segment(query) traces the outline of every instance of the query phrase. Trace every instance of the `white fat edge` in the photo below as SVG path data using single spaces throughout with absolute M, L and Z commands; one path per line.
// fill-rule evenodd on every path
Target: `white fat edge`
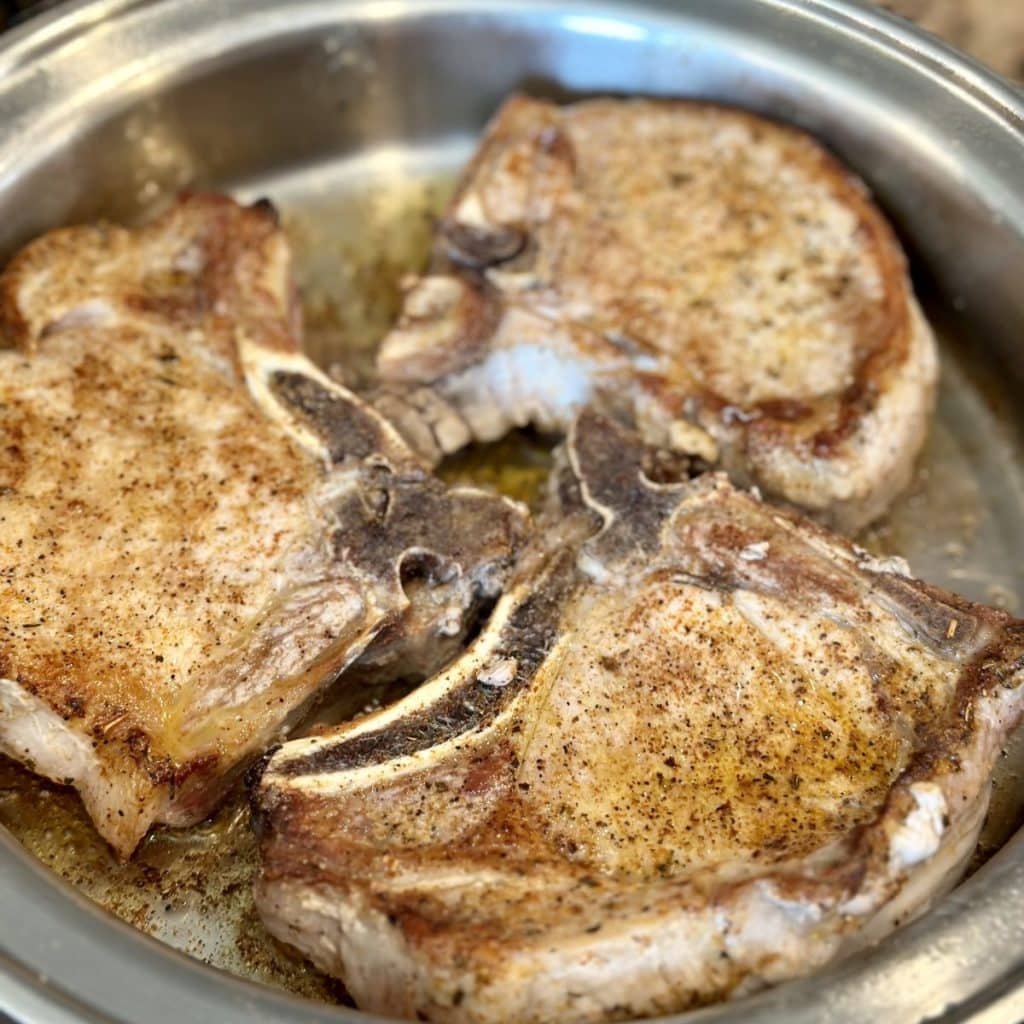
M 945 823 L 948 807 L 942 788 L 935 782 L 926 781 L 913 784 L 908 788 L 916 806 L 899 824 L 889 838 L 889 867 L 895 871 L 904 871 L 932 857 L 939 848 L 947 827 Z
M 401 454 L 414 458 L 404 439 L 394 426 L 371 406 L 319 369 L 303 354 L 271 350 L 255 342 L 239 331 L 236 341 L 240 361 L 249 391 L 263 413 L 276 423 L 304 449 L 327 465 L 331 465 L 330 451 L 324 440 L 298 420 L 271 392 L 267 382 L 271 374 L 278 372 L 290 372 L 300 374 L 315 381 L 326 390 L 373 419 L 387 439 L 388 444 Z
M 456 406 L 476 438 L 487 441 L 498 438 L 511 426 L 524 426 L 531 422 L 541 429 L 553 430 L 564 429 L 573 414 L 591 400 L 597 367 L 591 361 L 558 349 L 569 345 L 565 340 L 552 337 L 545 343 L 506 338 L 495 338 L 495 346 L 483 360 L 444 383 L 444 393 Z M 500 334 L 515 333 L 516 315 L 509 313 Z M 553 335 L 561 330 L 557 325 L 540 321 Z M 531 325 L 531 333 L 536 333 L 536 327 Z
M 78 791 L 85 807 L 100 834 L 123 855 L 128 856 L 152 821 L 165 819 L 169 806 L 169 796 L 153 792 L 146 779 L 115 769 L 109 775 L 89 739 L 74 729 L 46 703 L 12 680 L 0 677 L 0 752 L 24 764 L 36 773 L 62 784 L 71 783 Z
M 947 804 L 944 793 L 937 783 L 925 781 L 911 785 L 915 806 L 890 839 L 889 870 L 899 873 L 910 867 L 914 868 L 896 901 L 891 900 L 885 888 L 885 878 L 876 876 L 838 908 L 842 914 L 852 916 L 879 915 L 858 932 L 851 949 L 882 938 L 895 926 L 895 917 L 906 920 L 897 907 L 900 903 L 913 907 L 912 917 L 927 907 L 929 899 L 955 884 L 975 847 L 988 804 L 992 760 L 1010 728 L 1014 726 L 1024 703 L 1024 688 L 1019 684 L 988 695 L 980 702 L 974 720 L 986 723 L 987 746 L 969 759 L 970 771 L 981 783 L 981 792 L 950 816 L 950 824 L 946 827 L 943 820 Z M 934 844 L 933 852 L 913 863 L 908 863 L 907 854 L 922 853 Z M 893 841 L 897 836 L 899 845 L 894 849 Z M 911 827 L 903 832 L 908 821 Z
M 869 879 L 870 884 L 863 886 L 856 891 L 854 895 L 839 906 L 840 913 L 848 917 L 861 917 L 874 913 L 885 898 L 883 880 L 877 877 Z
M 974 716 L 976 720 L 984 720 L 991 732 L 990 747 L 987 754 L 991 758 L 1002 745 L 1009 731 L 1016 727 L 1024 708 L 1024 667 L 1014 672 L 1010 681 L 1004 682 L 1002 687 L 986 694 L 979 701 Z M 990 765 L 986 770 L 986 776 L 992 774 Z
M 58 782 L 79 781 L 101 774 L 102 768 L 91 743 L 82 735 L 76 732 L 47 704 L 12 680 L 0 677 L 0 749 L 14 759 L 30 765 L 36 772 Z
M 878 942 L 897 927 L 918 917 L 937 899 L 949 892 L 960 879 L 975 849 L 988 805 L 988 787 L 986 783 L 983 793 L 958 811 L 958 819 L 946 832 L 936 853 L 903 874 L 896 893 L 892 890 L 890 877 L 886 872 L 874 873 L 865 886 L 839 908 L 843 914 L 864 917 L 856 931 L 849 932 L 843 942 L 842 956 Z
M 504 596 L 496 606 L 486 630 L 457 661 L 401 700 L 387 708 L 362 718 L 327 735 L 299 738 L 284 744 L 272 759 L 265 777 L 269 780 L 288 764 L 314 754 L 326 747 L 348 742 L 362 735 L 383 729 L 406 716 L 427 710 L 470 679 L 488 675 L 493 664 L 500 659 L 495 656 L 505 625 L 522 600 L 515 591 Z M 368 785 L 382 769 L 387 769 L 389 777 L 421 764 L 424 754 L 434 755 L 438 751 L 481 735 L 466 733 L 427 750 L 383 763 L 306 776 L 281 777 L 280 783 L 289 787 L 316 791 Z M 492 727 L 507 716 L 508 706 L 492 723 Z M 517 703 L 519 695 L 509 705 Z
M 849 451 L 837 458 L 800 460 L 790 451 L 774 449 L 775 468 L 766 465 L 765 470 L 778 480 L 791 475 L 799 478 L 797 488 L 805 493 L 802 498 L 795 492 L 788 494 L 791 500 L 816 507 L 841 508 L 845 503 L 874 510 L 868 519 L 884 511 L 894 490 L 901 490 L 910 478 L 911 455 L 920 447 L 938 372 L 937 348 L 931 330 L 922 316 L 910 288 L 905 292 L 912 323 L 909 354 L 889 385 L 882 391 L 872 411 L 862 418 L 856 435 L 849 443 Z M 882 481 L 881 487 L 866 485 L 864 481 Z M 863 524 L 862 514 L 855 522 Z
M 502 970 L 489 980 L 487 1000 L 500 1001 L 509 1019 L 560 1020 L 569 1012 L 573 1020 L 606 1020 L 625 1005 L 632 1005 L 642 1016 L 664 1010 L 665 1001 L 679 1003 L 681 993 L 700 990 L 707 980 L 707 964 L 722 955 L 721 938 L 710 910 L 705 905 L 697 909 L 659 908 L 650 913 L 631 908 L 611 921 L 597 907 L 573 924 L 573 931 L 554 941 L 539 940 L 509 952 Z M 583 930 L 587 924 L 603 921 L 608 925 L 594 934 Z
M 401 929 L 380 910 L 368 905 L 362 895 L 334 886 L 327 888 L 294 882 L 276 882 L 270 888 L 271 897 L 261 900 L 261 914 L 277 937 L 301 950 L 323 971 L 344 977 L 345 986 L 368 1012 L 406 1019 L 415 1017 L 416 1008 L 427 998 L 424 978 L 410 952 L 409 945 Z M 466 979 L 461 986 L 467 991 L 471 985 Z
M 789 899 L 780 895 L 774 884 L 770 881 L 759 881 L 758 886 L 760 894 L 768 903 L 772 907 L 783 915 L 787 921 L 802 929 L 809 928 L 820 922 L 824 915 L 823 908 L 817 903 L 808 899 L 799 900 Z
M 727 908 L 718 908 L 715 912 L 715 922 L 727 950 L 734 950 L 739 957 L 750 956 L 751 946 L 783 951 L 788 943 L 795 943 L 789 953 L 799 952 L 808 933 L 823 921 L 827 909 L 810 899 L 788 899 L 780 895 L 771 879 L 758 879 L 745 887 L 739 902 Z
M 834 957 L 839 941 L 827 926 L 832 909 L 827 901 L 820 903 L 812 899 L 787 899 L 779 893 L 772 878 L 763 878 L 743 887 L 741 897 L 726 908 L 716 910 L 715 917 L 723 947 L 738 962 L 756 963 L 756 968 L 746 975 L 731 997 L 738 998 L 762 987 L 765 982 L 780 981 L 792 976 L 795 970 L 802 972 L 825 963 Z

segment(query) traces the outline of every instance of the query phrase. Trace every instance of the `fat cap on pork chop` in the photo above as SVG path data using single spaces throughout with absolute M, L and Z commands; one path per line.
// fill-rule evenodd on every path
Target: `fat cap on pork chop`
M 987 806 L 993 760 L 1024 707 L 1024 623 L 910 578 L 898 560 L 879 561 L 808 521 L 772 508 L 713 474 L 669 484 L 637 438 L 608 420 L 585 412 L 569 438 L 570 471 L 561 473 L 562 528 L 529 555 L 481 634 L 462 657 L 399 704 L 328 734 L 289 742 L 270 757 L 254 797 L 263 860 L 256 901 L 269 930 L 341 979 L 362 1009 L 448 1024 L 594 1022 L 673 1012 L 804 973 L 890 931 L 955 883 L 973 847 Z
M 447 489 L 428 474 L 386 421 L 353 395 L 324 377 L 300 353 L 288 244 L 269 205 L 244 208 L 224 197 L 194 195 L 140 231 L 104 225 L 55 231 L 24 249 L 0 280 L 5 349 L 0 350 L 0 751 L 78 789 L 99 831 L 121 855 L 128 855 L 152 823 L 187 824 L 205 817 L 238 769 L 282 735 L 321 687 L 361 656 L 397 671 L 430 672 L 452 652 L 477 604 L 497 593 L 524 523 L 513 503 L 468 488 Z
M 449 414 L 433 448 L 446 453 L 470 437 L 491 441 L 517 424 L 564 432 L 576 410 L 602 392 L 629 406 L 651 442 L 692 451 L 723 466 L 734 479 L 810 511 L 846 532 L 878 516 L 908 481 L 933 405 L 938 366 L 934 340 L 913 296 L 902 249 L 863 185 L 805 133 L 737 110 L 696 102 L 598 99 L 564 106 L 516 95 L 495 114 L 439 225 L 432 268 L 409 286 L 398 323 L 383 342 L 378 363 L 385 385 L 431 387 L 464 423 L 454 429 Z

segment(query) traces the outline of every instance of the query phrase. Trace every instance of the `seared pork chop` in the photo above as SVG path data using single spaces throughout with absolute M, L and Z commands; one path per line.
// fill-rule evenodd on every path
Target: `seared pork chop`
M 270 758 L 255 796 L 263 859 L 257 904 L 271 931 L 341 978 L 362 1009 L 441 1022 L 590 1022 L 671 1012 L 801 974 L 889 932 L 958 880 L 987 808 L 992 761 L 1024 709 L 1024 623 L 912 579 L 898 560 L 880 562 L 810 522 L 770 507 L 716 475 L 663 484 L 664 468 L 650 462 L 637 436 L 586 412 L 570 436 L 571 471 L 562 477 L 563 533 L 525 558 L 521 574 L 465 655 L 401 703 L 330 734 L 288 742 Z
M 51 778 L 76 786 L 101 834 L 126 856 L 154 821 L 183 825 L 205 817 L 237 768 L 281 736 L 318 690 L 361 655 L 398 671 L 430 672 L 451 651 L 478 603 L 496 594 L 522 526 L 522 513 L 509 502 L 469 489 L 448 490 L 429 475 L 380 415 L 317 371 L 300 353 L 286 239 L 269 207 L 242 208 L 224 197 L 198 196 L 183 201 L 153 225 L 134 232 L 111 226 L 72 228 L 47 235 L 16 258 L 0 282 L 5 340 L 13 345 L 0 354 L 0 749 Z
M 378 366 L 387 385 L 429 385 L 462 416 L 461 431 L 446 421 L 436 447 L 446 452 L 469 436 L 492 441 L 516 423 L 563 431 L 576 410 L 602 391 L 631 406 L 651 442 L 690 450 L 722 465 L 734 478 L 817 514 L 849 532 L 878 515 L 906 483 L 926 431 L 938 373 L 934 340 L 913 296 L 901 248 L 864 186 L 804 133 L 736 110 L 689 102 L 595 100 L 564 107 L 515 96 L 495 116 L 439 227 L 433 268 L 409 287 L 400 319 L 383 343 Z

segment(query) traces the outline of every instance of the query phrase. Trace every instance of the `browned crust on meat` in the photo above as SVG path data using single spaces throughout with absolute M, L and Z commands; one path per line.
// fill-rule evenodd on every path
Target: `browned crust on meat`
M 186 193 L 165 213 L 138 230 L 102 223 L 54 229 L 20 250 L 0 275 L 0 329 L 8 343 L 30 354 L 64 311 L 99 297 L 117 305 L 123 312 L 145 318 L 150 316 L 185 329 L 201 325 L 216 330 L 241 322 L 258 325 L 257 336 L 264 347 L 297 353 L 301 312 L 290 276 L 290 258 L 275 208 L 266 200 L 245 208 L 224 194 Z M 26 300 L 26 286 L 53 267 L 60 267 L 59 279 L 49 281 L 44 293 Z
M 809 455 L 824 459 L 833 455 L 856 430 L 864 414 L 870 411 L 891 369 L 906 360 L 912 327 L 907 302 L 906 258 L 892 228 L 871 199 L 867 186 L 832 154 L 816 143 L 812 152 L 801 154 L 814 163 L 812 174 L 830 185 L 839 202 L 854 212 L 867 248 L 880 269 L 885 291 L 881 309 L 863 310 L 854 381 L 842 394 L 814 403 L 790 400 L 765 400 L 745 410 L 755 418 L 745 429 L 748 448 L 793 443 Z M 572 145 L 560 124 L 558 106 L 523 95 L 513 95 L 502 104 L 485 131 L 484 141 L 467 166 L 439 224 L 439 240 L 431 272 L 451 272 L 466 262 L 454 256 L 444 243 L 459 231 L 455 212 L 494 151 L 501 149 L 528 127 L 541 150 L 554 153 L 573 171 L 575 163 Z M 432 368 L 435 379 L 473 362 L 482 340 L 500 317 L 500 300 L 495 290 L 486 288 L 475 274 L 464 275 L 482 303 L 467 306 L 461 320 L 468 344 L 461 349 L 462 365 L 447 362 Z M 717 111 L 750 126 L 755 135 L 767 130 L 802 146 L 811 140 L 807 134 L 785 123 L 726 104 L 654 97 L 642 102 L 668 110 Z M 710 389 L 699 389 L 700 402 L 719 416 L 732 405 L 730 400 Z M 478 267 L 502 263 L 518 253 L 502 253 L 491 258 L 483 256 L 471 265 Z M 673 386 L 657 379 L 656 387 L 670 394 Z M 521 225 L 520 232 L 526 236 L 529 226 Z
M 848 532 L 877 516 L 907 481 L 934 397 L 936 369 L 933 340 L 916 306 L 901 245 L 861 180 L 803 131 L 746 111 L 702 101 L 666 99 L 586 100 L 567 107 L 514 95 L 495 113 L 439 224 L 430 275 L 458 282 L 484 299 L 483 308 L 461 308 L 442 338 L 403 315 L 382 348 L 381 372 L 394 382 L 432 384 L 444 394 L 462 395 L 458 376 L 478 366 L 506 313 L 521 308 L 551 319 L 552 334 L 572 332 L 580 363 L 593 360 L 596 390 L 617 401 L 629 393 L 647 412 L 659 407 L 661 424 L 651 422 L 650 438 L 663 444 L 668 421 L 693 420 L 719 442 L 722 466 L 741 483 L 757 483 L 772 496 L 801 505 Z M 733 168 L 712 185 L 712 153 L 680 180 L 698 182 L 692 195 L 665 183 L 673 152 L 664 146 L 646 164 L 641 141 L 631 167 L 622 142 L 642 122 L 645 131 L 676 113 L 684 144 L 742 128 L 759 154 L 751 172 L 725 143 Z M 653 234 L 648 257 L 640 251 L 640 228 L 657 212 L 688 211 L 701 195 L 696 217 L 728 211 L 727 237 L 744 251 L 711 253 L 711 276 L 700 276 L 701 254 L 675 241 L 681 234 Z M 763 177 L 765 161 L 778 158 L 806 188 L 807 202 L 779 198 L 781 188 Z M 777 258 L 800 287 L 769 286 L 768 268 Z M 821 318 L 812 322 L 798 307 L 807 294 Z M 691 228 L 680 228 L 688 242 L 703 238 L 706 226 Z M 746 351 L 740 352 L 741 334 L 757 326 Z M 486 275 L 500 284 L 485 293 L 478 283 Z M 761 221 L 760 205 L 782 210 Z M 540 267 L 532 285 L 515 284 Z M 512 328 L 499 346 L 515 347 Z M 592 331 L 603 345 L 581 342 Z M 638 364 L 623 370 L 623 354 Z M 543 344 L 539 328 L 530 343 Z M 734 354 L 723 363 L 718 349 Z
M 780 407 L 768 400 L 753 407 L 758 416 L 748 427 L 747 447 L 789 443 L 808 456 L 826 460 L 840 452 L 845 442 L 859 429 L 863 417 L 873 409 L 893 370 L 907 360 L 913 328 L 907 298 L 909 289 L 906 258 L 892 228 L 871 199 L 867 187 L 827 151 L 818 152 L 821 176 L 833 184 L 843 203 L 854 212 L 874 261 L 880 268 L 885 293 L 880 310 L 864 310 L 853 382 L 839 395 L 817 405 L 784 402 Z M 711 402 L 723 408 L 721 396 L 708 395 Z M 775 126 L 785 131 L 795 132 L 786 126 Z
M 1000 744 L 1024 712 L 1024 622 L 915 580 L 793 513 L 779 511 L 709 475 L 679 483 L 646 480 L 643 445 L 612 422 L 584 413 L 570 438 L 570 459 L 580 489 L 563 488 L 565 516 L 580 502 L 601 515 L 581 549 L 552 543 L 501 604 L 466 662 L 396 708 L 314 741 L 285 746 L 271 759 L 255 796 L 264 865 L 256 896 L 274 933 L 308 952 L 319 965 L 349 979 L 364 1008 L 455 1022 L 563 1017 L 587 1022 L 683 1009 L 802 972 L 888 932 L 949 886 L 968 855 L 985 809 L 989 770 Z M 533 606 L 532 629 L 516 638 L 514 608 Z M 490 667 L 520 656 L 497 690 L 490 689 Z M 484 701 L 486 714 L 460 713 Z
M 411 671 L 430 671 L 446 645 L 456 645 L 477 603 L 494 597 L 524 527 L 523 511 L 512 502 L 471 489 L 449 489 L 430 476 L 385 420 L 361 399 L 333 384 L 301 356 L 288 244 L 269 203 L 244 208 L 225 196 L 192 195 L 151 224 L 135 231 L 107 225 L 58 230 L 27 247 L 0 279 L 3 329 L 17 347 L 0 351 L 0 480 L 0 749 L 79 787 L 102 834 L 125 856 L 154 820 L 183 825 L 205 816 L 246 762 L 290 728 L 315 695 L 385 632 L 373 654 L 383 672 L 410 650 L 419 660 Z M 406 593 L 404 572 L 416 559 L 423 563 L 422 596 Z

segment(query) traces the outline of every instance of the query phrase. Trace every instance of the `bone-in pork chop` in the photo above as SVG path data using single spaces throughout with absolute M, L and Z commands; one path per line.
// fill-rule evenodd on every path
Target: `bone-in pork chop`
M 717 460 L 734 478 L 815 513 L 849 532 L 878 515 L 907 481 L 926 430 L 937 378 L 936 345 L 912 293 L 901 248 L 862 184 L 804 133 L 736 110 L 689 102 L 594 100 L 564 107 L 515 96 L 494 117 L 440 224 L 432 270 L 409 286 L 400 319 L 383 343 L 378 363 L 389 386 L 427 385 L 462 414 L 462 431 L 447 427 L 436 443 L 445 452 L 468 436 L 491 441 L 518 423 L 562 432 L 576 410 L 602 391 L 630 406 L 650 439 Z
M 12 347 L 0 351 L 0 750 L 52 778 L 77 786 L 99 831 L 125 856 L 154 821 L 183 825 L 204 817 L 242 763 L 277 740 L 318 690 L 360 655 L 398 671 L 432 671 L 457 642 L 478 602 L 496 594 L 523 522 L 513 504 L 470 489 L 447 490 L 427 473 L 381 416 L 318 372 L 299 352 L 288 246 L 269 207 L 242 208 L 224 197 L 188 198 L 148 228 L 86 227 L 54 232 L 26 248 L 0 280 L 4 338 Z
M 636 437 L 588 412 L 570 436 L 571 472 L 562 475 L 563 535 L 530 555 L 482 634 L 459 660 L 396 706 L 327 735 L 288 742 L 270 758 L 255 796 L 264 858 L 257 903 L 272 932 L 342 979 L 362 1009 L 439 1022 L 589 1022 L 671 1012 L 803 973 L 890 931 L 954 883 L 974 845 L 987 805 L 992 761 L 1024 708 L 1024 623 L 912 579 L 898 560 L 879 562 L 812 523 L 774 509 L 715 475 L 666 484 L 664 467 L 650 463 Z

